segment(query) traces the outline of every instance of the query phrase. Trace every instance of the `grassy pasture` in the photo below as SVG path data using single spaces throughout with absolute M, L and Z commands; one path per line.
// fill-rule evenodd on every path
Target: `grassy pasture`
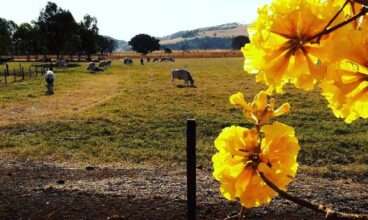
M 251 126 L 243 119 L 242 114 L 228 103 L 228 96 L 241 90 L 249 100 L 264 87 L 255 83 L 254 76 L 247 75 L 242 71 L 242 58 L 225 58 L 223 59 L 180 59 L 175 63 L 139 65 L 137 61 L 131 66 L 126 66 L 116 61 L 108 71 L 94 75 L 84 72 L 84 66 L 58 73 L 56 84 L 56 92 L 61 98 L 64 93 L 71 93 L 87 82 L 99 83 L 100 77 L 111 78 L 111 83 L 117 84 L 111 98 L 76 114 L 66 114 L 61 117 L 48 116 L 45 120 L 39 121 L 30 120 L 0 127 L 0 154 L 13 157 L 75 162 L 102 163 L 126 162 L 134 163 L 175 164 L 185 163 L 185 124 L 187 118 L 196 118 L 198 122 L 198 156 L 201 164 L 208 165 L 214 152 L 213 142 L 223 127 L 232 125 Z M 292 113 L 278 120 L 295 127 L 302 148 L 299 159 L 300 163 L 321 172 L 367 172 L 368 148 L 367 121 L 360 120 L 351 125 L 347 125 L 341 120 L 335 118 L 324 100 L 319 94 L 318 90 L 306 93 L 289 87 L 284 94 L 277 97 L 278 104 L 288 101 L 292 106 Z M 41 79 L 14 84 L 0 88 L 0 105 L 13 105 L 30 99 L 35 102 L 43 97 L 44 88 Z M 181 82 L 171 83 L 170 70 L 177 67 L 187 67 L 193 74 L 197 88 L 183 88 L 177 87 Z M 105 92 L 92 94 L 102 99 L 106 96 Z M 101 82 L 108 90 L 111 85 L 105 81 Z M 87 97 L 78 97 L 82 100 Z M 69 108 L 66 102 L 65 108 Z
M 20 77 L 17 77 L 18 82 L 13 83 L 13 75 L 8 76 L 8 85 L 5 85 L 2 81 L 0 84 L 0 104 L 14 103 L 17 101 L 21 101 L 39 98 L 44 95 L 45 91 L 45 86 L 43 77 L 39 75 L 37 77 L 33 76 L 30 80 L 27 74 L 28 69 L 31 63 L 22 62 L 22 63 L 9 63 L 9 69 L 11 74 L 13 69 L 19 70 L 19 64 L 24 68 L 27 76 L 25 80 L 21 82 Z M 73 68 L 66 71 L 62 69 L 56 69 L 56 73 L 58 73 L 58 87 L 63 91 L 71 89 L 75 87 L 81 81 L 85 78 L 80 76 L 87 76 L 87 73 L 83 73 L 82 68 Z M 3 71 L 5 69 L 5 65 L 0 65 L 0 71 Z

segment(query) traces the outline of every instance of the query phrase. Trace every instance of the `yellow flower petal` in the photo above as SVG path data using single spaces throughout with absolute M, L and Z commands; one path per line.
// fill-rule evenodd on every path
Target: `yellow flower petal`
M 257 129 L 250 130 L 234 126 L 224 130 L 219 136 L 225 142 L 223 147 L 218 147 L 219 151 L 212 159 L 214 170 L 213 176 L 220 182 L 220 188 L 221 192 L 226 199 L 231 200 L 239 199 L 241 204 L 245 207 L 249 208 L 256 207 L 267 204 L 277 195 L 259 176 L 260 171 L 270 180 L 280 188 L 286 190 L 287 186 L 295 177 L 298 166 L 296 159 L 300 148 L 293 128 L 278 122 L 276 122 L 271 125 L 263 126 L 261 130 L 265 135 L 259 135 Z M 239 148 L 237 141 L 232 140 L 242 140 L 243 146 L 238 150 L 245 150 L 244 154 L 240 155 L 234 150 Z
M 245 100 L 243 93 L 239 92 L 235 94 L 231 96 L 230 96 L 229 100 L 231 104 L 237 106 L 237 107 L 246 108 L 248 107 L 248 103 Z
M 285 103 L 282 105 L 277 109 L 273 112 L 273 117 L 277 117 L 281 116 L 290 112 L 290 108 L 291 108 L 289 103 Z

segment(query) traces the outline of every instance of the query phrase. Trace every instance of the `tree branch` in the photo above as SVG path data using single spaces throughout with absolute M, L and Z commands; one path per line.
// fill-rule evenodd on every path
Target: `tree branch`
M 359 4 L 361 4 L 365 6 L 368 6 L 368 0 L 352 0 L 355 2 Z
M 352 214 L 335 211 L 334 210 L 323 205 L 313 203 L 302 199 L 298 197 L 293 196 L 286 192 L 280 189 L 261 172 L 257 171 L 264 182 L 272 189 L 276 192 L 283 198 L 293 202 L 303 207 L 305 207 L 310 209 L 314 211 L 325 215 L 325 219 L 328 220 L 368 220 L 368 215 L 360 214 Z
M 346 0 L 342 7 L 340 9 L 335 15 L 327 24 L 324 28 L 323 31 L 326 31 L 330 26 L 338 17 L 342 12 L 344 10 L 348 3 L 350 3 L 351 0 Z M 321 40 L 320 39 L 319 37 L 317 41 Z
M 303 43 L 312 42 L 317 39 L 317 40 L 321 38 L 325 35 L 327 35 L 346 25 L 350 23 L 367 14 L 368 12 L 368 7 L 363 7 L 359 13 L 348 19 L 332 27 L 322 31 L 319 33 L 311 37 Z
M 240 212 L 239 213 L 232 216 L 230 216 L 224 219 L 225 220 L 242 220 L 244 217 L 246 210 L 242 205 Z

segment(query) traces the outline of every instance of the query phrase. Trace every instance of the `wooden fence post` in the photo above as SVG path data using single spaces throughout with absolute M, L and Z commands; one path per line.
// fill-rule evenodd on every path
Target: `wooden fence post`
M 25 76 L 24 67 L 21 66 L 21 71 L 20 69 L 22 77 L 22 81 L 26 80 L 25 79 Z
M 32 73 L 31 70 L 32 72 L 31 67 L 30 65 L 28 71 L 29 75 L 29 79 L 32 79 Z
M 4 83 L 5 85 L 5 81 L 6 69 L 4 69 L 2 73 L 4 75 L 1 77 L 4 77 Z
M 17 79 L 16 78 L 16 69 L 13 69 L 13 75 L 14 81 L 15 83 Z
M 196 218 L 196 122 L 194 119 L 190 119 L 188 120 L 187 121 L 187 153 L 187 219 L 190 220 L 195 220 Z
M 9 74 L 9 68 L 8 64 L 6 64 L 6 68 L 4 76 L 5 80 L 4 78 L 5 82 L 5 85 L 7 85 L 7 77 Z

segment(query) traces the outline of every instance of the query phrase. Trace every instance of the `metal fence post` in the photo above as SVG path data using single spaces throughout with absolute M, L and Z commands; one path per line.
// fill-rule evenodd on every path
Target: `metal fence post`
M 196 218 L 196 122 L 194 119 L 190 119 L 188 120 L 187 121 L 187 210 L 187 219 L 190 220 L 195 220 Z

